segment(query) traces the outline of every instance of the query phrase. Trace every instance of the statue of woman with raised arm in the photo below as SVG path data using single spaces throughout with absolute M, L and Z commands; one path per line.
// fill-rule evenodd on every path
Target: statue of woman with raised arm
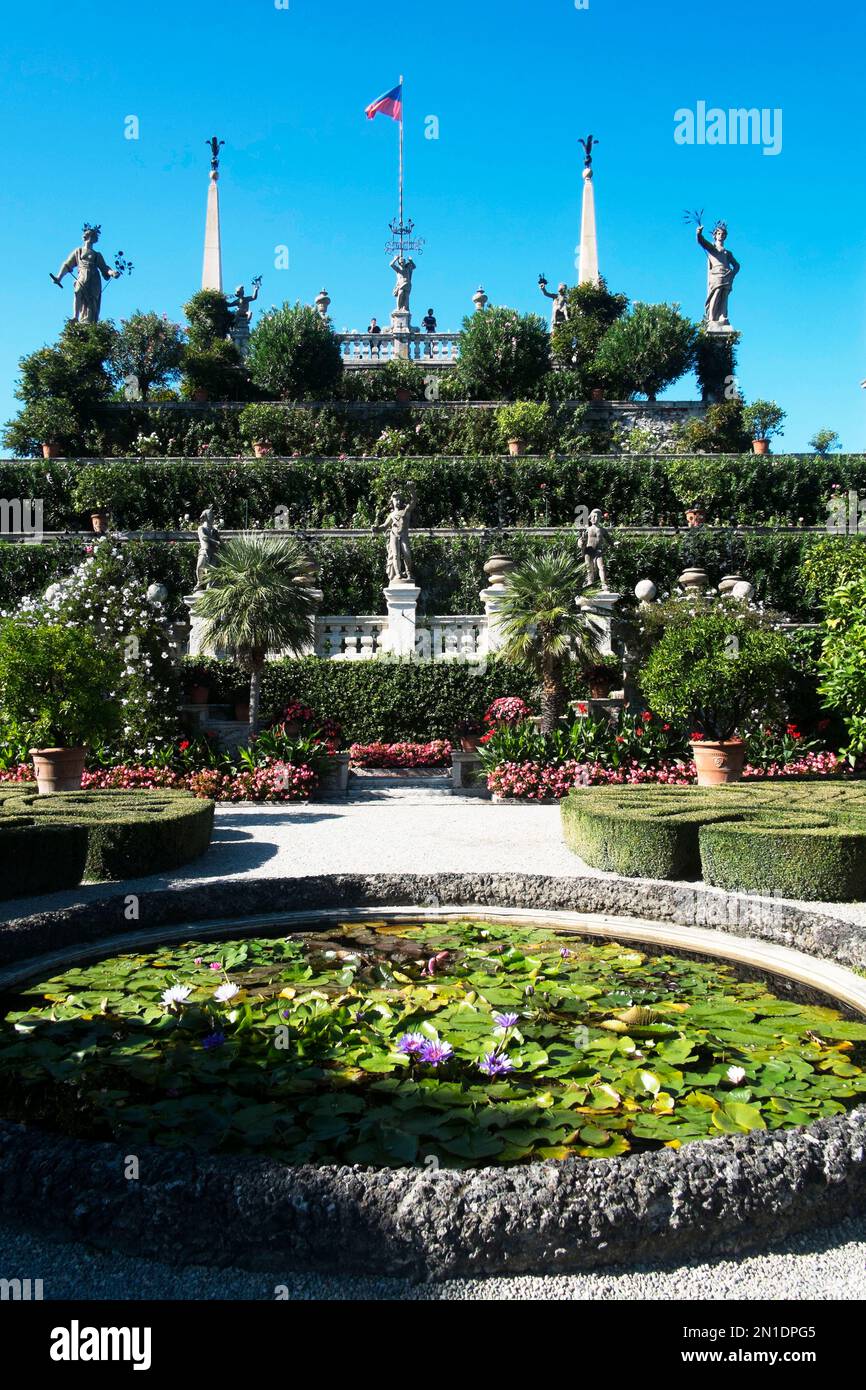
M 102 294 L 102 279 L 119 278 L 120 271 L 110 268 L 101 253 L 95 249 L 95 243 L 99 238 L 101 227 L 84 223 L 82 245 L 74 249 L 62 264 L 56 276 L 50 276 L 59 287 L 65 275 L 71 272 L 75 274 L 73 318 L 79 322 L 94 323 L 99 320 Z
M 697 242 L 708 255 L 708 278 L 705 317 L 708 327 L 729 328 L 728 303 L 734 280 L 741 267 L 733 253 L 726 249 L 727 223 L 719 222 L 714 230 L 712 244 L 703 235 L 703 225 L 698 225 L 696 231 Z

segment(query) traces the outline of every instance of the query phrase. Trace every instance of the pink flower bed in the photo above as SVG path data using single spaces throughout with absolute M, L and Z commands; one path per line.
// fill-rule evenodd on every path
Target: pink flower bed
M 182 774 L 163 768 L 121 765 L 111 768 L 84 772 L 81 789 L 154 789 L 169 788 L 187 790 L 202 798 L 225 802 L 283 802 L 307 800 L 318 785 L 318 774 L 310 768 L 276 761 L 252 770 L 244 770 L 233 776 L 212 768 Z M 32 769 L 23 764 L 14 768 L 0 771 L 0 781 L 21 783 L 34 781 Z
M 452 752 L 451 742 L 447 740 L 434 740 L 426 744 L 410 743 L 372 743 L 367 745 L 356 743 L 350 746 L 350 761 L 352 766 L 374 768 L 418 768 L 450 765 Z
M 599 763 L 582 763 L 570 761 L 560 765 L 547 765 L 531 762 L 503 762 L 488 775 L 487 786 L 493 794 L 504 798 L 537 801 L 561 799 L 576 786 L 655 784 L 659 785 L 688 786 L 697 783 L 694 761 L 660 763 L 656 768 L 643 768 L 634 763 L 615 769 L 606 768 Z M 787 764 L 772 764 L 766 769 L 748 766 L 744 770 L 744 777 L 750 780 L 842 775 L 848 767 L 834 752 L 806 753 L 802 758 Z

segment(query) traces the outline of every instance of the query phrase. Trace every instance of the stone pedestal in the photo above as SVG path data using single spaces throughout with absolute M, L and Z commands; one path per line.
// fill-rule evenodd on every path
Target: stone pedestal
M 602 656 L 612 654 L 614 649 L 612 640 L 616 606 L 622 596 L 618 593 L 599 591 L 578 600 L 578 606 L 586 616 L 587 624 L 595 636 L 598 651 Z
M 490 798 L 485 778 L 481 771 L 480 759 L 476 753 L 455 750 L 452 754 L 452 790 L 462 795 L 470 795 L 482 798 Z
M 184 602 L 190 612 L 188 646 L 188 656 L 202 655 L 213 656 L 213 652 L 205 646 L 203 639 L 205 624 L 204 620 L 195 615 L 194 608 L 198 595 L 195 593 L 184 596 Z
M 412 330 L 411 319 L 411 311 L 394 309 L 390 315 L 391 327 L 391 333 L 394 344 L 394 356 L 405 359 L 409 357 L 409 336 Z
M 411 656 L 415 655 L 417 601 L 420 594 L 420 588 L 410 582 L 404 581 L 392 583 L 383 590 L 386 603 L 388 619 L 387 640 L 387 650 L 391 656 Z
M 320 776 L 319 791 L 321 795 L 347 795 L 350 757 L 348 752 L 330 754 Z
M 485 649 L 489 655 L 500 650 L 503 644 L 504 638 L 499 617 L 502 601 L 507 591 L 505 584 L 496 584 L 480 591 L 480 596 L 483 603 L 487 621 Z

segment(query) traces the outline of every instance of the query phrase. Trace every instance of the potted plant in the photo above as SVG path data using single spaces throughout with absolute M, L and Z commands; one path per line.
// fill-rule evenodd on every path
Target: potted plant
M 286 409 L 277 403 L 252 403 L 243 408 L 238 417 L 239 430 L 243 440 L 252 447 L 255 457 L 261 458 L 273 454 L 276 448 L 284 448 L 287 423 Z
M 523 454 L 527 445 L 538 450 L 542 447 L 550 425 L 550 410 L 547 402 L 518 401 L 499 407 L 496 413 L 497 428 L 500 439 L 508 448 L 510 455 L 515 456 Z
M 209 702 L 211 690 L 211 678 L 210 673 L 206 667 L 197 665 L 188 670 L 186 692 L 188 702 L 192 704 L 204 705 Z
M 40 794 L 80 789 L 88 745 L 108 737 L 120 724 L 121 708 L 115 694 L 122 670 L 122 660 L 115 650 L 101 645 L 89 630 L 30 618 L 11 618 L 0 623 L 0 729 L 8 741 L 29 749 Z
M 752 435 L 753 451 L 757 454 L 765 454 L 769 452 L 769 442 L 772 437 L 781 433 L 783 423 L 786 418 L 786 413 L 776 402 L 757 400 L 744 407 L 743 414 L 744 425 Z
M 583 670 L 582 675 L 588 686 L 590 698 L 595 699 L 608 699 L 611 691 L 621 677 L 621 660 L 613 654 L 588 666 Z
M 458 721 L 454 732 L 453 741 L 458 743 L 462 752 L 469 753 L 477 751 L 483 732 L 481 723 L 476 720 L 466 720 Z
M 650 708 L 665 720 L 687 726 L 692 731 L 690 742 L 697 770 L 698 785 L 711 786 L 738 781 L 742 776 L 746 747 L 738 732 L 749 715 L 758 710 L 762 719 L 773 708 L 790 669 L 790 654 L 783 636 L 761 625 L 759 618 L 728 606 L 695 616 L 684 613 L 675 617 L 651 654 L 639 678 L 641 689 Z
M 248 691 L 239 690 L 233 695 L 232 702 L 234 710 L 234 717 L 236 721 L 248 724 L 250 711 L 249 695 Z
M 425 371 L 415 363 L 406 359 L 392 358 L 381 369 L 380 379 L 385 399 L 389 397 L 401 403 L 424 400 L 425 396 Z
M 688 504 L 685 509 L 685 516 L 688 528 L 692 529 L 701 527 L 705 524 L 706 518 L 706 513 L 705 508 L 702 502 L 696 500 Z
M 79 433 L 79 423 L 73 406 L 67 399 L 55 398 L 37 400 L 28 405 L 25 410 L 27 431 L 40 443 L 43 458 L 66 457 L 73 449 L 74 442 Z

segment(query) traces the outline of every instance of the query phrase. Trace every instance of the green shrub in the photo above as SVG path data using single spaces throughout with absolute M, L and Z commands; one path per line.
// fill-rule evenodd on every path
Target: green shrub
M 567 846 L 593 867 L 633 877 L 676 880 L 702 876 L 707 884 L 733 891 L 759 892 L 812 901 L 844 901 L 862 899 L 866 893 L 866 792 L 862 784 L 791 782 L 784 784 L 741 784 L 719 788 L 619 787 L 574 789 L 561 804 L 562 829 Z
M 550 337 L 544 320 L 537 314 L 520 314 L 515 310 L 501 306 L 490 306 L 465 318 L 463 322 L 459 363 L 455 373 L 468 399 L 493 401 L 536 397 L 550 369 Z
M 733 403 L 730 392 L 734 389 L 736 373 L 736 348 L 742 336 L 737 332 L 727 333 L 709 332 L 703 326 L 698 334 L 695 346 L 695 371 L 704 402 Z
M 744 424 L 755 440 L 767 440 L 780 433 L 787 413 L 773 401 L 757 400 L 744 407 Z
M 299 302 L 294 305 L 286 304 L 261 316 L 250 336 L 247 357 L 247 365 L 253 381 L 268 397 L 287 400 L 328 400 L 334 397 L 343 369 L 339 343 L 329 321 L 323 320 L 314 307 Z
M 500 440 L 504 445 L 513 439 L 523 441 L 530 453 L 539 453 L 550 442 L 551 432 L 551 419 L 550 408 L 548 402 L 517 401 L 511 404 L 500 407 L 496 413 L 497 426 Z
M 114 385 L 110 363 L 117 333 L 110 321 L 87 324 L 72 320 L 65 325 L 56 344 L 33 352 L 20 360 L 20 379 L 15 395 L 25 406 L 17 418 L 7 423 L 3 441 L 18 454 L 33 454 L 42 443 L 55 442 L 68 449 L 84 449 L 95 428 L 100 409 Z
M 759 626 L 755 616 L 731 602 L 692 616 L 687 603 L 675 614 L 640 675 L 641 688 L 650 708 L 668 721 L 686 724 L 708 739 L 728 740 L 741 726 L 747 714 L 754 713 L 760 718 L 775 708 L 780 687 L 789 674 L 790 656 L 783 636 Z
M 145 313 L 138 311 L 122 321 L 112 348 L 112 365 L 116 374 L 123 378 L 130 374 L 136 377 L 142 398 L 146 399 L 153 387 L 163 386 L 177 378 L 183 356 L 184 344 L 180 326 L 153 312 Z
M 86 827 L 79 824 L 39 824 L 25 816 L 1 815 L 0 820 L 0 898 L 5 899 L 52 892 L 77 886 L 83 879 L 87 859 L 88 839 Z
M 122 669 L 119 653 L 100 644 L 91 631 L 29 617 L 0 620 L 0 729 L 4 741 L 28 747 L 70 747 L 89 744 L 106 738 L 118 727 L 120 712 L 115 693 Z
M 819 666 L 821 680 L 818 688 L 828 707 L 837 711 L 843 719 L 847 730 L 847 751 L 852 758 L 866 754 L 866 573 L 861 573 L 835 589 L 826 601 L 825 635 Z
M 88 791 L 41 796 L 20 786 L 10 790 L 0 789 L 0 844 L 9 832 L 22 837 L 22 853 L 28 855 L 33 874 L 27 880 L 26 892 L 47 891 L 39 867 L 39 844 L 45 845 L 46 829 L 75 827 L 86 833 L 86 853 L 82 875 L 89 880 L 117 880 L 140 877 L 178 867 L 203 854 L 209 846 L 213 823 L 214 803 L 177 791 Z M 80 838 L 67 840 L 64 849 L 69 873 L 80 854 Z M 25 817 L 29 825 L 21 825 Z
M 269 662 L 263 674 L 262 713 L 273 718 L 294 699 L 314 709 L 319 716 L 335 718 L 342 726 L 345 742 L 420 741 L 451 737 L 460 721 L 480 720 L 493 699 L 508 695 L 520 696 L 535 709 L 538 703 L 537 678 L 524 668 L 491 658 L 483 668 L 467 662 L 376 659 L 356 662 L 310 658 Z M 212 702 L 225 701 L 244 680 L 240 669 L 227 662 L 208 661 L 196 656 L 185 662 L 186 668 L 208 678 Z
M 645 394 L 650 401 L 655 400 L 659 392 L 682 376 L 694 365 L 697 327 L 679 312 L 676 305 L 635 303 L 630 313 L 618 319 L 607 332 L 601 342 L 592 367 L 611 396 L 628 400 L 638 393 Z
M 731 400 L 709 406 L 703 418 L 690 420 L 684 427 L 681 436 L 675 441 L 678 452 L 721 454 L 741 453 L 749 449 L 750 436 L 743 419 L 744 410 L 742 400 Z
M 568 320 L 552 328 L 551 347 L 554 361 L 561 370 L 555 376 L 570 375 L 569 389 L 574 398 L 587 398 L 594 387 L 602 387 L 604 383 L 598 373 L 593 371 L 594 358 L 608 329 L 626 313 L 629 301 L 626 295 L 610 293 L 604 279 L 600 278 L 598 283 L 585 282 L 569 288 L 567 296 Z
M 194 294 L 184 306 L 184 313 L 187 320 L 189 345 L 198 348 L 210 347 L 215 341 L 224 340 L 227 336 L 231 327 L 233 316 L 228 307 L 228 297 L 221 291 L 210 289 L 202 289 Z

